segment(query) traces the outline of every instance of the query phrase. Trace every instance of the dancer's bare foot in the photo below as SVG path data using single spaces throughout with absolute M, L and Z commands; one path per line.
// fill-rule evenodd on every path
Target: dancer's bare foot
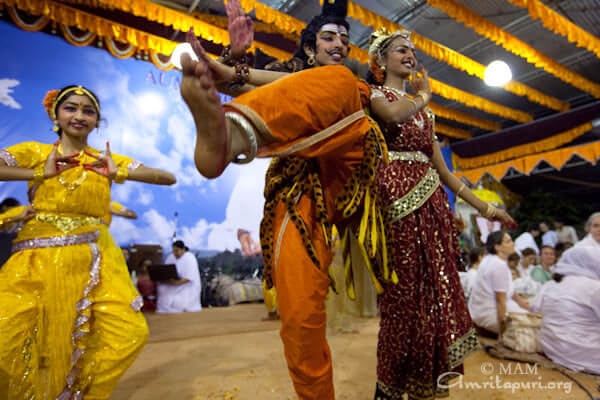
M 196 144 L 194 158 L 196 167 L 201 174 L 207 178 L 214 178 L 219 176 L 225 168 L 228 162 L 228 137 L 224 114 L 211 72 L 205 59 L 200 58 L 198 62 L 193 61 L 189 55 L 185 54 L 181 57 L 182 71 L 181 94 L 193 116 L 197 131 Z

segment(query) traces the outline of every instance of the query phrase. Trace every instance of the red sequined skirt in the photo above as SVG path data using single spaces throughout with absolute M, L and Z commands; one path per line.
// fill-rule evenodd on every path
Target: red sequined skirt
M 478 343 L 461 286 L 457 270 L 460 255 L 457 233 L 453 224 L 453 218 L 444 189 L 440 185 L 421 207 L 397 221 L 385 224 L 390 268 L 396 272 L 400 282 L 396 283 L 380 279 L 385 290 L 378 298 L 381 319 L 377 355 L 378 392 L 390 399 L 400 399 L 404 392 L 417 399 L 428 399 L 448 395 L 448 390 L 439 387 L 438 380 L 445 382 L 444 373 L 451 371 L 462 372 L 462 362 L 465 356 L 477 348 Z

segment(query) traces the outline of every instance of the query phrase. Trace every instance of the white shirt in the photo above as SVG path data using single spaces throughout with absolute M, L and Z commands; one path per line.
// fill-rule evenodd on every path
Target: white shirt
M 477 277 L 478 273 L 478 269 L 472 268 L 465 272 L 459 272 L 460 279 L 462 288 L 466 298 L 469 299 L 472 290 L 475 284 Z
M 178 259 L 172 254 L 167 257 L 166 264 L 175 264 L 179 277 L 191 281 L 180 285 L 175 285 L 160 283 L 157 286 L 157 308 L 156 312 L 161 313 L 193 312 L 201 311 L 202 307 L 200 302 L 201 284 L 197 260 L 195 256 L 191 253 L 187 251 Z
M 564 226 L 560 229 L 557 229 L 556 232 L 558 240 L 558 242 L 563 243 L 569 243 L 574 244 L 578 242 L 578 238 L 575 229 L 571 226 Z
M 600 375 L 600 280 L 581 276 L 565 276 L 560 283 L 551 281 L 544 285 L 532 304 L 533 311 L 542 313 L 543 319 L 540 340 L 544 353 L 553 361 L 575 371 L 584 371 Z
M 511 272 L 506 262 L 496 255 L 488 254 L 483 259 L 479 266 L 477 278 L 474 286 L 471 292 L 468 305 L 471 316 L 474 323 L 479 326 L 496 333 L 499 331 L 496 307 L 496 292 L 506 293 L 507 302 L 506 307 L 506 312 L 528 312 L 519 306 L 512 298 L 514 291 Z
M 555 231 L 549 231 L 545 233 L 544 233 L 542 237 L 542 245 L 545 246 L 550 246 L 554 248 L 558 242 L 558 237 Z
M 528 232 L 524 232 L 514 240 L 514 245 L 516 252 L 520 255 L 523 250 L 527 248 L 531 248 L 535 251 L 538 256 L 539 254 L 539 249 L 532 234 Z

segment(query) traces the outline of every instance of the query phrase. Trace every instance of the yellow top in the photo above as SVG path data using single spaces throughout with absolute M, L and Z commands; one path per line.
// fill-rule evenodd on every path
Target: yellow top
M 36 212 L 36 216 L 23 227 L 18 236 L 17 241 L 35 238 L 85 232 L 98 229 L 98 225 L 103 224 L 101 219 L 110 213 L 110 190 L 111 180 L 101 175 L 83 168 L 83 164 L 97 161 L 92 157 L 82 153 L 75 158 L 81 162 L 79 166 L 65 171 L 55 177 L 47 179 L 37 187 L 29 180 L 29 200 Z M 48 156 L 53 149 L 53 145 L 34 142 L 26 142 L 9 147 L 0 151 L 0 156 L 8 165 L 25 168 L 34 168 L 45 164 Z M 133 170 L 138 167 L 140 163 L 128 157 L 111 154 L 117 166 Z M 92 154 L 100 154 L 98 150 L 87 146 L 86 151 Z M 58 153 L 62 154 L 60 146 Z

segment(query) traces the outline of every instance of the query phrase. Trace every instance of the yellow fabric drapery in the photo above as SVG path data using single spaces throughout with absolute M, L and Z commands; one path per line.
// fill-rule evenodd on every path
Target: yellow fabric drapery
M 449 48 L 416 33 L 412 33 L 411 38 L 416 47 L 435 59 L 442 61 L 451 66 L 483 80 L 485 68 L 485 66 Z M 516 81 L 511 81 L 502 88 L 508 91 L 519 96 L 525 96 L 529 101 L 534 102 L 557 111 L 565 111 L 571 108 L 569 104 Z M 363 7 L 352 2 L 348 3 L 348 16 L 376 29 L 383 27 L 392 32 L 400 30 L 405 28 Z
M 4 4 L 10 6 L 14 6 L 31 14 L 36 15 L 45 15 L 51 20 L 69 26 L 74 26 L 82 30 L 92 32 L 101 37 L 107 37 L 122 42 L 131 44 L 140 50 L 154 50 L 162 54 L 170 54 L 177 43 L 170 41 L 166 39 L 143 32 L 134 29 L 111 21 L 73 8 L 50 0 L 0 0 L 0 4 Z
M 453 0 L 426 0 L 432 6 L 438 8 L 456 20 L 471 28 L 477 33 L 500 45 L 510 52 L 523 58 L 528 62 L 542 69 L 563 81 L 570 84 L 584 92 L 592 94 L 595 98 L 600 98 L 600 85 L 591 81 L 560 64 L 519 39 L 500 28 L 471 10 Z
M 434 113 L 438 117 L 453 120 L 465 124 L 478 127 L 486 130 L 493 131 L 500 130 L 502 126 L 498 123 L 473 116 L 466 113 L 455 110 L 431 102 L 427 105 Z
M 229 34 L 226 30 L 183 13 L 145 0 L 64 0 L 73 4 L 79 4 L 94 7 L 102 7 L 119 10 L 163 25 L 172 27 L 174 29 L 186 32 L 193 27 L 195 35 L 218 44 L 225 45 L 229 44 Z M 251 49 L 259 48 L 267 54 L 282 60 L 291 57 L 290 53 L 269 45 L 255 41 L 251 47 Z M 169 55 L 172 53 L 159 53 Z
M 461 139 L 467 139 L 472 137 L 471 133 L 465 130 L 457 128 L 436 122 L 435 125 L 435 132 L 454 138 Z
M 499 181 L 506 175 L 511 167 L 522 173 L 528 175 L 543 160 L 559 171 L 572 156 L 577 155 L 594 165 L 600 157 L 600 141 L 587 144 L 555 150 L 519 158 L 499 164 L 480 168 L 460 171 L 454 173 L 459 179 L 463 177 L 473 184 L 477 184 L 482 179 L 486 173 Z
M 529 122 L 533 120 L 533 116 L 527 113 L 503 106 L 483 98 L 466 92 L 448 85 L 430 77 L 429 80 L 431 91 L 445 98 L 460 102 L 468 106 L 482 110 L 486 112 L 519 122 Z
M 569 142 L 582 135 L 592 129 L 592 123 L 588 122 L 574 128 L 545 139 L 509 148 L 498 152 L 487 154 L 482 156 L 466 158 L 462 158 L 456 155 L 453 157 L 457 167 L 465 169 L 468 168 L 474 168 L 494 164 L 513 158 L 549 150 L 556 148 Z
M 600 40 L 585 30 L 573 23 L 538 0 L 507 0 L 518 7 L 527 8 L 530 16 L 534 20 L 539 19 L 546 28 L 554 32 L 567 38 L 570 42 L 574 43 L 579 47 L 585 48 L 600 58 Z

